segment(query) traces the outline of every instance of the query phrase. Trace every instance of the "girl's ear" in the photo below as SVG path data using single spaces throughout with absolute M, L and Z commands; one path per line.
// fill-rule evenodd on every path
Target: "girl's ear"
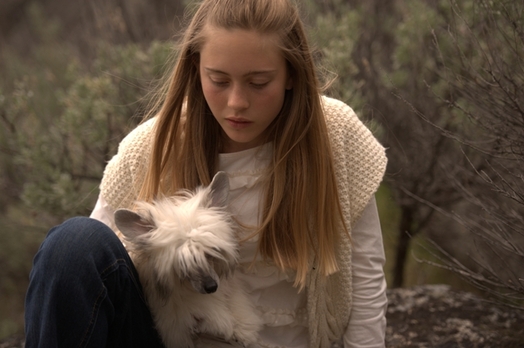
M 114 212 L 115 223 L 118 229 L 123 233 L 125 237 L 132 239 L 138 236 L 149 232 L 153 229 L 152 222 L 144 218 L 135 212 L 127 209 L 119 209 Z

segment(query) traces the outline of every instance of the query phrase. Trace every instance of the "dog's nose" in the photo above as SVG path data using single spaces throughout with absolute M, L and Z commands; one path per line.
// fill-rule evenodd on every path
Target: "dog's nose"
M 212 293 L 216 292 L 218 285 L 216 281 L 212 278 L 211 277 L 207 277 L 203 282 L 203 286 L 205 293 L 209 294 Z

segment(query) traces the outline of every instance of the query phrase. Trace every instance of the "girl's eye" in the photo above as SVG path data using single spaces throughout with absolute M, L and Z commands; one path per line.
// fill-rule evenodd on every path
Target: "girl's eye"
M 223 87 L 227 85 L 228 83 L 227 81 L 213 80 L 211 80 L 212 84 L 219 87 Z
M 256 88 L 262 88 L 266 86 L 269 82 L 251 82 L 251 85 Z

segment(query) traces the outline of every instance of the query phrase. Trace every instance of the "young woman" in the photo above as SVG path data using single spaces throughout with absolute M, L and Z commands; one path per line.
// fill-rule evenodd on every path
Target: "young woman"
M 137 199 L 146 200 L 207 184 L 218 170 L 227 172 L 230 179 L 230 209 L 243 227 L 240 266 L 235 274 L 246 283 L 250 298 L 259 311 L 265 324 L 260 334 L 259 347 L 329 347 L 340 341 L 346 347 L 383 347 L 385 334 L 386 286 L 383 270 L 384 254 L 374 194 L 382 179 L 386 163 L 385 151 L 348 106 L 337 100 L 322 96 L 303 26 L 293 0 L 204 0 L 197 9 L 181 43 L 176 63 L 152 117 L 134 130 L 121 143 L 118 153 L 108 164 L 104 174 L 99 200 L 90 218 L 74 218 L 51 230 L 35 258 L 26 304 L 26 346 L 145 347 L 161 346 L 151 320 L 134 267 L 114 232 L 113 212 L 119 208 L 130 208 Z

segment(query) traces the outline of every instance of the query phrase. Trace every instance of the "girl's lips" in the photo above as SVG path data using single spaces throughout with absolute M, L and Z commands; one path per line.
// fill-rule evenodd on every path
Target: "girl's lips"
M 238 129 L 240 129 L 248 127 L 253 122 L 243 119 L 226 118 L 226 120 L 231 127 Z

